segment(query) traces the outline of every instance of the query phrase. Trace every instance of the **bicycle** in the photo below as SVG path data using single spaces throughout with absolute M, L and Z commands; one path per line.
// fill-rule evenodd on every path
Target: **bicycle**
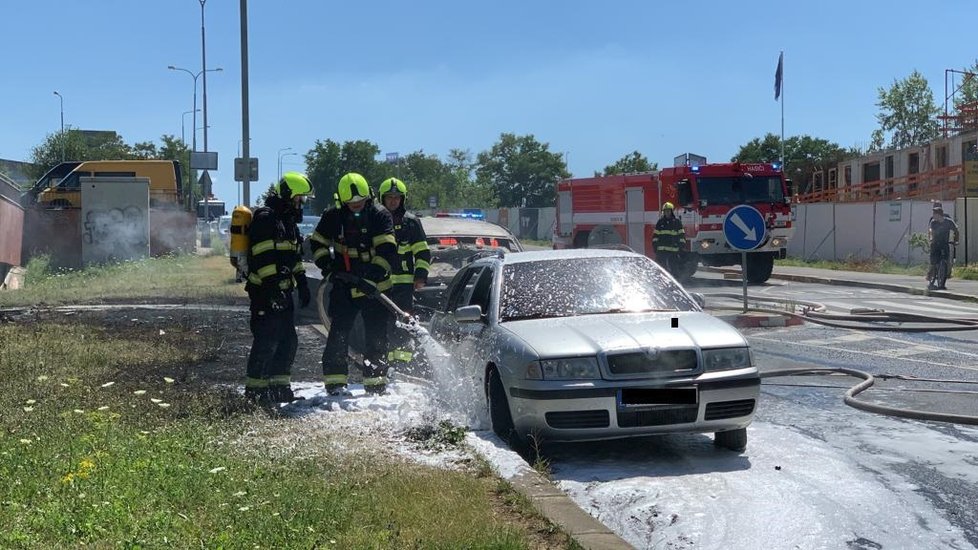
M 951 276 L 951 272 L 955 257 L 955 248 L 956 242 L 950 242 L 944 246 L 948 248 L 938 261 L 933 268 L 933 274 L 928 285 L 928 290 L 946 290 L 946 280 Z

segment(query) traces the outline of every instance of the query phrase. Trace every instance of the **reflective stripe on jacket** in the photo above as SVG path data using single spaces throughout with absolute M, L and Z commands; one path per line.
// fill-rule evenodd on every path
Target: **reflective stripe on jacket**
M 310 238 L 310 246 L 315 263 L 323 272 L 324 277 L 336 272 L 350 272 L 374 284 L 381 292 L 390 289 L 392 283 L 390 277 L 392 266 L 397 263 L 397 248 L 391 215 L 385 208 L 375 205 L 371 199 L 358 216 L 344 206 L 331 208 L 325 211 Z M 351 297 L 361 297 L 365 295 L 355 288 L 351 288 Z
M 301 255 L 300 233 L 295 223 L 291 221 L 287 222 L 272 209 L 267 207 L 263 207 L 256 210 L 248 230 L 250 246 L 248 251 L 247 262 L 249 269 L 246 286 L 247 290 L 269 289 L 290 290 L 296 286 L 295 276 L 305 273 Z
M 654 251 L 673 252 L 677 252 L 684 249 L 685 241 L 685 231 L 682 222 L 674 216 L 670 218 L 663 216 L 657 221 L 652 242 Z
M 394 228 L 397 244 L 398 261 L 393 266 L 391 279 L 393 284 L 413 284 L 415 280 L 426 281 L 430 267 L 431 255 L 425 232 L 419 219 L 412 214 L 404 212 L 403 205 L 393 213 Z

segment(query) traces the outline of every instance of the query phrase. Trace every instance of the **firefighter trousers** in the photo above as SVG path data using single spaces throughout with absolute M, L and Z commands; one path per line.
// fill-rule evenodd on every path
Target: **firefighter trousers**
M 390 345 L 390 349 L 387 354 L 387 359 L 390 365 L 397 370 L 402 370 L 416 358 L 417 352 L 414 339 L 408 331 L 398 327 L 395 316 L 391 314 L 388 326 L 388 334 Z M 394 284 L 390 292 L 390 298 L 399 308 L 408 313 L 413 313 L 414 305 L 414 287 L 413 282 L 409 284 Z
M 660 250 L 655 252 L 655 259 L 659 265 L 675 277 L 678 277 L 677 273 L 678 273 L 681 267 L 680 259 L 680 253 L 673 251 L 664 251 Z
M 386 376 L 386 354 L 388 346 L 387 330 L 390 313 L 378 300 L 367 297 L 351 297 L 351 286 L 337 281 L 331 288 L 329 296 L 328 313 L 330 320 L 330 326 L 322 359 L 324 379 L 328 385 L 337 384 L 345 384 L 348 371 L 349 335 L 359 314 L 362 318 L 364 329 L 364 343 L 363 356 L 375 367 L 365 370 L 364 379 Z
M 290 295 L 289 308 L 274 312 L 270 307 L 251 307 L 250 329 L 253 335 L 253 342 L 248 358 L 246 387 L 257 388 L 277 386 L 290 386 L 291 369 L 296 353 L 298 342 L 295 324 L 295 309 Z

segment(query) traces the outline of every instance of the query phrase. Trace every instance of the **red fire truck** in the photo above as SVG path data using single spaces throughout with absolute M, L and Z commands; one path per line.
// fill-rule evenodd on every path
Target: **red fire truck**
M 785 257 L 787 244 L 792 232 L 789 180 L 785 179 L 779 164 L 743 163 L 706 163 L 705 158 L 687 154 L 676 158 L 677 166 L 650 172 L 561 180 L 557 185 L 557 215 L 554 238 L 554 248 L 578 248 L 623 245 L 654 258 L 652 240 L 661 205 L 668 201 L 675 205 L 675 214 L 685 226 L 688 248 L 676 277 L 682 281 L 691 277 L 700 262 L 708 266 L 740 265 L 742 253 L 728 244 L 724 236 L 723 223 L 728 211 L 737 205 L 750 204 L 765 217 L 767 230 L 764 242 L 747 253 L 746 277 L 750 283 L 762 283 L 770 277 L 775 259 Z

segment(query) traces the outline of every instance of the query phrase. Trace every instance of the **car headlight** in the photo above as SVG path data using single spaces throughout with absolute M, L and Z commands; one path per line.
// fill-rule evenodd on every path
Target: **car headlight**
M 751 359 L 749 348 L 743 347 L 741 348 L 731 348 L 703 350 L 703 358 L 705 367 L 705 371 L 716 371 L 740 369 L 751 367 Z
M 596 357 L 580 357 L 578 358 L 568 358 L 545 360 L 531 363 L 527 368 L 526 379 L 552 380 L 597 379 L 601 377 Z

